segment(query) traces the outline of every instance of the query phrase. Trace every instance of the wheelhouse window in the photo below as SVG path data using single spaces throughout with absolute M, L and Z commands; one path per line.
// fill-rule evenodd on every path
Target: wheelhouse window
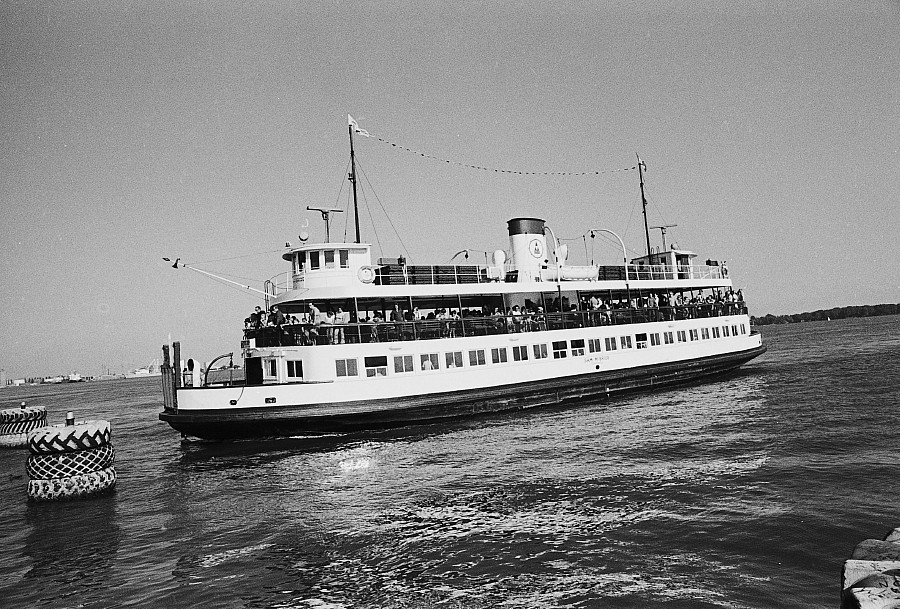
M 298 360 L 287 360 L 287 378 L 295 380 L 303 378 L 303 374 L 302 361 Z
M 387 356 L 373 356 L 364 358 L 364 363 L 367 377 L 387 376 Z
M 496 364 L 501 363 L 506 363 L 508 360 L 508 354 L 506 348 L 491 348 L 492 363 Z
M 413 359 L 412 355 L 403 355 L 401 356 L 394 356 L 394 372 L 397 373 L 414 372 L 413 363 Z
M 528 350 L 527 346 L 523 345 L 522 345 L 512 347 L 513 357 L 514 361 L 526 361 L 529 359 L 528 354 Z
M 266 377 L 277 377 L 277 360 L 273 358 L 267 358 L 263 360 L 264 373 Z
M 534 344 L 533 349 L 534 359 L 543 359 L 548 357 L 548 349 L 546 344 Z
M 613 351 L 617 349 L 617 345 L 615 337 L 606 337 L 605 340 L 606 351 Z
M 320 252 L 316 251 L 310 251 L 309 254 L 310 266 L 310 270 L 316 270 L 320 269 Z
M 335 268 L 335 250 L 325 250 L 324 252 L 325 268 L 331 269 Z
M 567 357 L 567 341 L 553 341 L 552 345 L 553 351 L 553 359 L 559 359 Z
M 648 347 L 647 334 L 645 333 L 637 333 L 635 338 L 637 349 L 645 349 Z
M 349 359 L 339 359 L 335 361 L 336 365 L 336 376 L 339 377 L 358 376 L 358 364 L 355 358 Z
M 446 368 L 461 368 L 463 365 L 463 356 L 461 350 L 456 352 L 451 352 L 445 353 Z
M 471 366 L 486 365 L 485 350 L 472 350 L 468 352 L 469 358 L 469 365 Z
M 579 356 L 583 356 L 585 353 L 585 339 L 573 339 L 570 344 L 571 350 L 571 355 L 574 357 Z
M 349 250 L 338 250 L 339 254 L 339 258 L 340 268 L 349 268 Z
M 420 366 L 422 370 L 435 370 L 439 368 L 439 358 L 437 353 L 432 353 L 430 354 L 421 354 L 420 359 Z

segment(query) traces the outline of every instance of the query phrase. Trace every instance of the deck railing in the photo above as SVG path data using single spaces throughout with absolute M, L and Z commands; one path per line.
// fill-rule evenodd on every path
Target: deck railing
M 744 302 L 722 302 L 655 308 L 635 308 L 544 313 L 508 316 L 470 316 L 457 319 L 441 319 L 394 322 L 332 324 L 314 324 L 302 323 L 245 330 L 245 346 L 249 346 L 249 339 L 255 339 L 255 347 L 293 346 L 388 342 L 506 334 L 572 328 L 617 325 L 714 317 L 748 313 Z
M 403 265 L 396 264 L 376 266 L 375 285 L 395 286 L 406 285 L 443 285 L 470 284 L 517 281 L 518 274 L 508 263 L 504 268 L 479 265 Z M 667 280 L 728 279 L 727 270 L 723 266 L 693 265 L 689 266 L 651 265 L 627 265 L 627 277 L 625 265 L 600 265 L 591 281 L 626 281 Z M 266 282 L 266 292 L 274 296 L 300 286 L 300 275 L 295 275 L 285 272 L 277 275 Z M 564 276 L 563 283 L 568 281 Z

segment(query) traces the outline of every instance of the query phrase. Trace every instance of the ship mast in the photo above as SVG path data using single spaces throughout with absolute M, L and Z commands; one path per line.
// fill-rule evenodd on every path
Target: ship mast
M 649 264 L 651 252 L 648 221 L 647 216 L 647 201 L 645 196 L 644 187 L 643 172 L 646 168 L 643 162 L 638 155 L 637 155 L 640 184 L 645 228 L 645 232 L 648 262 Z
M 358 206 L 357 193 L 357 180 L 355 162 L 355 154 L 353 144 L 353 139 L 354 125 L 352 121 L 348 127 L 350 142 L 350 152 L 351 170 L 348 178 L 351 182 L 353 186 L 353 198 L 355 221 L 356 240 L 354 241 L 357 243 L 361 243 Z

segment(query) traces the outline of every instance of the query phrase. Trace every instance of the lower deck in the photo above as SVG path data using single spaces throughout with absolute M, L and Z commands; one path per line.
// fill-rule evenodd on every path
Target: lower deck
M 160 419 L 184 434 L 210 440 L 245 438 L 283 437 L 390 427 L 483 414 L 562 404 L 584 399 L 601 398 L 628 391 L 649 390 L 710 379 L 724 375 L 766 351 L 761 344 L 746 350 L 670 363 L 501 385 L 492 387 L 432 393 L 386 400 L 363 400 L 305 404 L 271 404 L 264 408 L 254 407 L 194 410 L 167 410 L 160 414 Z M 227 388 L 208 388 L 179 391 L 179 399 L 187 391 L 221 391 Z
M 213 386 L 173 389 L 161 418 L 182 432 L 203 437 L 290 435 L 388 425 L 559 403 L 566 400 L 689 381 L 730 370 L 764 352 L 760 336 L 749 329 L 749 317 L 739 316 L 599 327 L 426 341 L 253 349 L 245 350 L 246 384 L 242 386 Z

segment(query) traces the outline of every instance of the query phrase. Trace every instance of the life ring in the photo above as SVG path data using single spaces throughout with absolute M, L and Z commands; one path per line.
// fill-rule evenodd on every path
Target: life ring
M 30 433 L 28 439 L 28 447 L 32 454 L 51 454 L 65 452 L 72 452 L 100 447 L 109 444 L 111 435 L 109 422 L 104 420 L 89 420 L 70 425 L 61 424 L 45 427 Z
M 0 435 L 5 435 L 26 433 L 38 428 L 46 426 L 46 419 L 43 418 L 21 421 L 5 423 L 0 424 Z
M 46 409 L 42 406 L 36 406 L 38 407 L 16 408 L 6 409 L 0 410 L 0 424 L 14 422 L 25 421 L 42 418 L 46 418 Z
M 69 453 L 45 454 L 29 456 L 26 466 L 26 470 L 30 479 L 53 479 L 70 477 L 98 471 L 113 466 L 115 459 L 115 451 L 111 443 L 98 448 Z
M 368 284 L 374 282 L 376 277 L 376 273 L 374 267 L 370 266 L 361 266 L 358 271 L 358 277 L 361 282 Z
M 28 483 L 27 492 L 29 499 L 41 501 L 42 500 L 68 499 L 93 495 L 113 489 L 117 480 L 117 475 L 113 466 L 97 471 L 63 478 L 31 480 Z

